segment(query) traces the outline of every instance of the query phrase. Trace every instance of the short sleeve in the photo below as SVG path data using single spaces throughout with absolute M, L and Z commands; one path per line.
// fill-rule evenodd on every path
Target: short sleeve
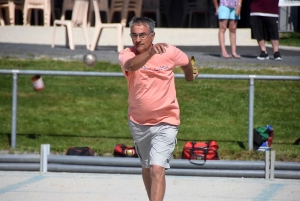
M 173 59 L 175 66 L 185 66 L 189 63 L 189 59 L 187 55 L 182 51 L 178 48 L 174 46 L 171 47 L 173 47 L 173 51 L 172 56 L 173 54 Z
M 122 69 L 123 72 L 125 72 L 124 69 L 124 65 L 127 60 L 132 58 L 136 56 L 135 55 L 130 48 L 125 48 L 127 49 L 122 50 L 119 55 L 119 59 L 120 65 Z

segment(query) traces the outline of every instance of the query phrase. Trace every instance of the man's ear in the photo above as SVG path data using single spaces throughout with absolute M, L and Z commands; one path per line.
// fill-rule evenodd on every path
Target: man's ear
M 154 31 L 151 35 L 152 41 L 153 41 L 155 37 L 155 33 Z

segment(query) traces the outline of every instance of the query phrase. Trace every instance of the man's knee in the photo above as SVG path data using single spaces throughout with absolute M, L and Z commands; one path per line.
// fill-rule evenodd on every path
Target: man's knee
M 144 168 L 143 166 L 142 170 L 143 174 L 145 174 L 150 175 L 150 168 Z
M 159 178 L 164 177 L 165 173 L 165 168 L 161 166 L 156 165 L 152 165 L 150 169 L 152 179 L 153 178 Z

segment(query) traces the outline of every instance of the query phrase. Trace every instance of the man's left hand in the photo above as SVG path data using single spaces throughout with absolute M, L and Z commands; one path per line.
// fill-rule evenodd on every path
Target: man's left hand
M 198 74 L 198 70 L 196 66 L 193 66 L 193 75 L 194 79 L 197 77 L 199 73 Z

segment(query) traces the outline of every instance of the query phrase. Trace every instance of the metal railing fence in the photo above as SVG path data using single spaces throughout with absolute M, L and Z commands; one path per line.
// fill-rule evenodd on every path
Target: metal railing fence
M 12 112 L 11 135 L 11 148 L 16 148 L 16 140 L 17 118 L 17 86 L 18 75 L 41 75 L 64 76 L 86 76 L 109 77 L 124 77 L 123 73 L 111 72 L 93 72 L 71 71 L 61 71 L 39 70 L 14 70 L 0 69 L 0 74 L 12 74 Z M 296 81 L 300 81 L 300 76 L 282 76 L 260 75 L 237 75 L 215 74 L 199 74 L 198 79 L 222 79 L 245 80 L 249 80 L 249 93 L 248 116 L 248 150 L 253 150 L 253 129 L 254 107 L 254 86 L 255 80 L 281 80 Z M 175 78 L 179 78 L 184 79 L 184 74 L 175 74 Z
M 100 173 L 119 174 L 141 174 L 141 167 L 140 160 L 136 158 L 85 156 L 55 155 L 50 154 L 50 144 L 42 144 L 40 154 L 0 154 L 0 171 L 40 171 L 41 173 L 52 172 Z M 265 161 L 242 161 L 220 160 L 200 160 L 172 159 L 170 162 L 171 169 L 166 170 L 166 175 L 185 176 L 202 176 L 225 177 L 240 177 L 274 179 L 274 178 L 289 179 L 300 179 L 300 163 L 294 162 L 279 162 L 275 161 L 275 151 L 266 151 L 265 152 Z

